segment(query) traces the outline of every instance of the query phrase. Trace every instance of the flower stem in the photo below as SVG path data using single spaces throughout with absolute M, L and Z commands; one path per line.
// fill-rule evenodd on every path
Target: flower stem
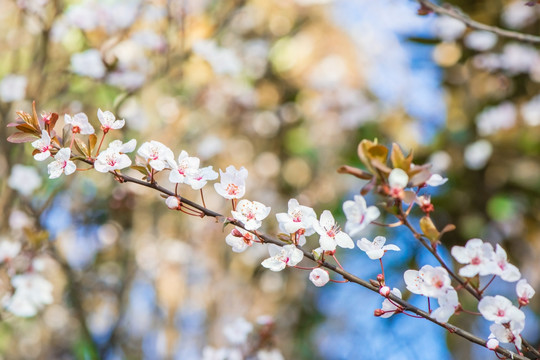
M 101 147 L 103 143 L 105 137 L 107 133 L 105 132 L 104 132 L 100 142 L 97 149 L 96 156 L 97 157 L 99 155 Z

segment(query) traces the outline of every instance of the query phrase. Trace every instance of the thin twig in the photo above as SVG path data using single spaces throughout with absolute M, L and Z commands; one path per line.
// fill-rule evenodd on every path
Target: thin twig
M 461 337 L 486 348 L 486 340 L 476 336 L 463 329 L 447 323 L 440 322 L 430 317 L 428 313 L 410 304 L 406 301 L 390 293 L 388 298 L 401 306 L 405 310 L 413 313 L 426 319 L 431 322 L 440 326 Z M 319 265 L 340 275 L 347 280 L 362 286 L 374 292 L 379 293 L 379 288 L 364 280 L 342 269 L 335 265 L 316 259 L 312 253 L 300 247 L 297 247 L 304 252 L 304 257 L 311 260 Z M 120 178 L 125 182 L 129 182 L 153 189 L 170 196 L 175 196 L 171 191 L 159 185 L 155 182 L 150 183 L 125 175 L 124 174 L 112 174 Z M 183 197 L 179 196 L 179 199 L 184 203 L 201 211 L 204 215 L 218 219 L 227 219 L 221 214 L 204 207 Z M 265 243 L 269 243 L 281 246 L 288 245 L 286 243 L 262 233 L 249 231 L 253 233 Z M 525 356 L 519 355 L 499 346 L 495 351 L 502 355 L 513 359 L 522 360 L 527 360 Z M 229 223 L 245 229 L 244 224 L 237 220 L 233 220 Z
M 470 17 L 455 7 L 448 4 L 441 6 L 435 4 L 427 0 L 416 0 L 426 8 L 440 15 L 446 15 L 461 21 L 470 27 L 475 29 L 487 31 L 494 33 L 502 37 L 508 38 L 524 42 L 535 43 L 540 43 L 540 36 L 537 36 L 504 29 L 494 26 L 487 25 L 471 19 Z

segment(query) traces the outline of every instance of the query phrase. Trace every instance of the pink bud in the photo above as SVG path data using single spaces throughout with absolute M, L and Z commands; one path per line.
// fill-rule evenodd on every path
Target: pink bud
M 499 345 L 499 341 L 497 339 L 493 338 L 492 338 L 487 341 L 486 345 L 488 349 L 493 350 L 497 349 L 497 348 Z
M 172 210 L 176 210 L 179 209 L 180 205 L 180 200 L 175 196 L 169 196 L 165 201 L 168 208 Z
M 389 287 L 388 286 L 384 286 L 379 289 L 379 292 L 382 296 L 387 297 L 390 293 L 391 291 Z
M 385 311 L 381 309 L 378 309 L 374 310 L 374 316 L 378 317 L 382 316 L 385 312 Z
M 383 275 L 382 274 L 378 274 L 377 277 L 377 281 L 381 284 L 383 284 L 385 279 Z
M 243 237 L 242 233 L 237 229 L 235 227 L 231 232 L 231 234 L 235 237 Z
M 526 297 L 520 297 L 518 300 L 519 305 L 523 307 L 523 306 L 527 306 L 529 303 L 529 299 Z

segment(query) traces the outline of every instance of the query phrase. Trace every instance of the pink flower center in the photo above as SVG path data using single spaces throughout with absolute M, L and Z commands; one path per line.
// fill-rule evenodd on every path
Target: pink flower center
M 79 126 L 73 126 L 72 131 L 74 133 L 80 133 L 81 130 Z
M 228 184 L 226 188 L 226 191 L 228 195 L 238 195 L 239 191 L 239 187 L 237 185 L 230 183 L 232 184 Z
M 334 238 L 336 235 L 336 231 L 335 233 L 334 229 L 331 229 L 327 231 L 327 235 L 332 238 Z
M 252 242 L 252 240 L 253 236 L 249 233 L 248 233 L 243 236 L 243 238 L 244 242 L 248 245 L 251 246 Z
M 496 315 L 499 317 L 504 317 L 505 315 L 505 311 L 502 309 L 500 309 L 498 310 Z
M 62 163 L 62 165 L 61 166 L 63 170 L 67 165 L 67 161 L 65 159 Z
M 297 211 L 293 211 L 291 215 L 292 217 L 292 221 L 295 222 L 302 222 L 302 216 L 301 211 L 295 210 Z
M 112 157 L 108 157 L 106 162 L 107 162 L 108 165 L 111 166 L 111 167 L 116 165 L 117 164 L 117 160 L 116 159 Z
M 249 211 L 246 215 L 246 218 L 249 220 L 253 220 L 255 218 L 255 214 L 254 213 L 250 211 L 250 213 Z
M 502 260 L 498 262 L 498 266 L 501 270 L 505 270 L 506 266 L 506 262 L 503 260 Z
M 477 256 L 475 257 L 471 260 L 471 264 L 473 265 L 477 265 L 481 264 L 482 260 L 481 262 L 481 259 Z
M 444 283 L 442 279 L 438 278 L 436 278 L 433 283 L 435 287 L 439 289 L 443 287 L 444 285 Z

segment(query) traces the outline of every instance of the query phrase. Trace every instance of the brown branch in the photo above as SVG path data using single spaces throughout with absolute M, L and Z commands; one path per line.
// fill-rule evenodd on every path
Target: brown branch
M 404 309 L 424 318 L 440 326 L 461 337 L 481 346 L 486 347 L 486 340 L 476 336 L 460 328 L 450 324 L 440 322 L 430 317 L 428 313 L 410 304 L 406 301 L 390 294 L 389 299 L 403 307 Z M 374 292 L 379 293 L 379 288 L 364 280 L 332 264 L 322 261 L 318 261 L 313 254 L 302 248 L 297 247 L 304 252 L 304 257 L 309 259 L 317 263 L 321 266 L 342 276 L 344 279 L 362 286 Z M 131 182 L 146 187 L 154 189 L 169 196 L 176 196 L 173 192 L 157 184 L 156 182 L 152 183 L 146 182 L 126 175 L 110 172 L 115 176 L 122 179 L 125 182 Z M 177 195 L 180 200 L 202 212 L 206 216 L 212 217 L 218 219 L 228 219 L 223 215 L 211 210 L 185 198 Z M 289 244 L 257 231 L 250 231 L 266 243 L 270 243 L 280 246 L 288 245 Z M 519 355 L 499 346 L 495 351 L 502 355 L 512 359 L 525 360 L 529 358 Z M 233 219 L 230 223 L 245 229 L 243 223 Z
M 466 14 L 455 7 L 448 4 L 441 6 L 435 4 L 428 0 L 417 0 L 422 6 L 438 14 L 449 16 L 461 21 L 472 28 L 480 30 L 488 31 L 503 37 L 520 41 L 538 44 L 540 43 L 540 36 L 537 36 L 504 29 L 494 26 L 487 25 L 473 20 Z

